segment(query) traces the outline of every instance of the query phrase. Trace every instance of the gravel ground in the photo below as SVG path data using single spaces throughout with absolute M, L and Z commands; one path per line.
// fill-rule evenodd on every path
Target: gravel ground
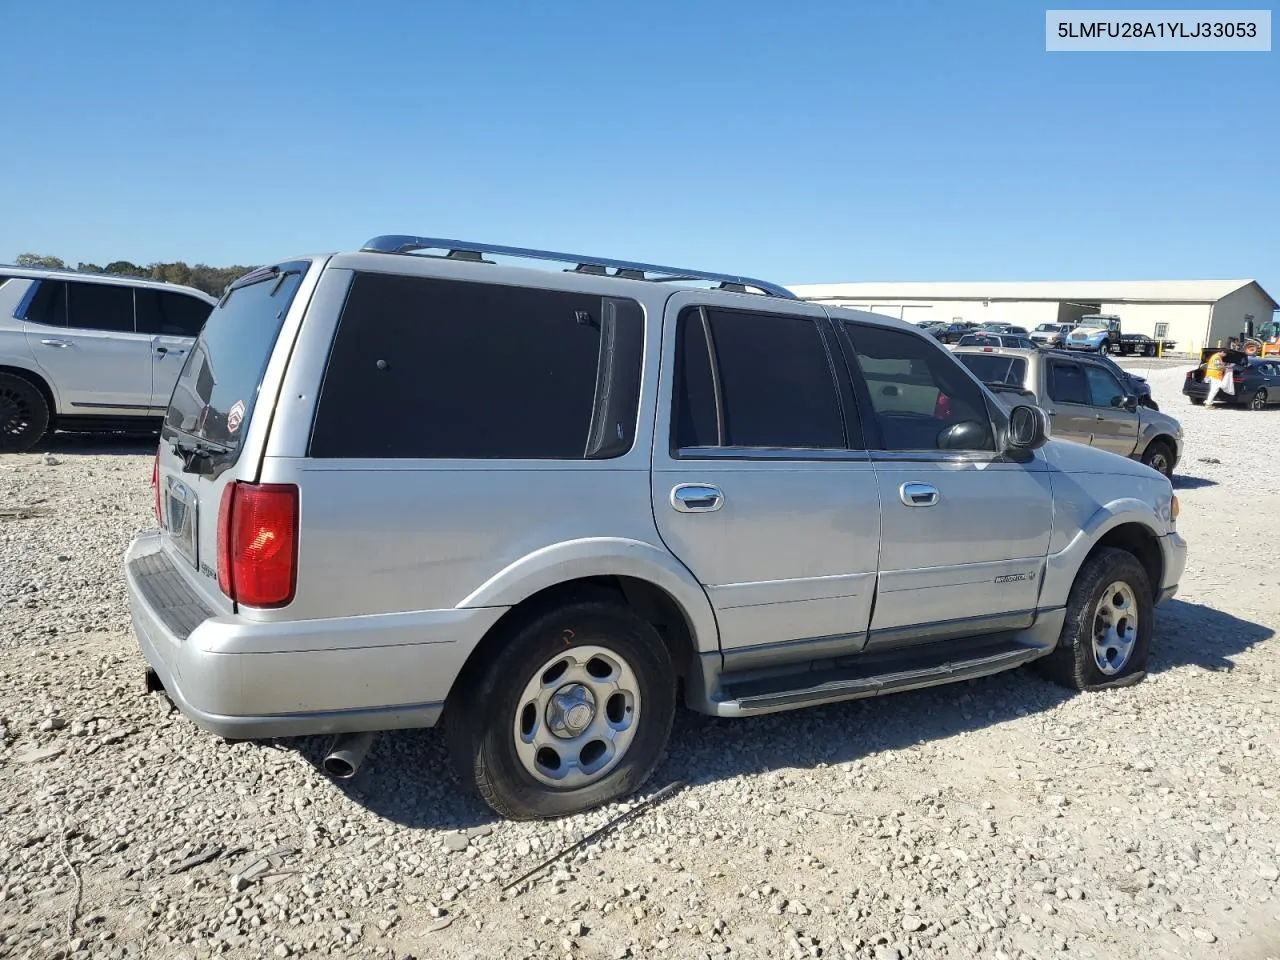
M 142 687 L 142 664 L 130 634 L 118 559 L 132 534 L 150 525 L 150 453 L 145 444 L 59 439 L 44 452 L 0 458 L 0 957 L 562 957 L 1138 958 L 1280 958 L 1280 802 L 1277 797 L 1280 592 L 1272 518 L 1280 516 L 1279 413 L 1191 408 L 1178 394 L 1183 366 L 1155 365 L 1149 370 L 1160 405 L 1183 418 L 1188 444 L 1178 483 L 1191 560 L 1179 599 L 1160 609 L 1151 678 L 1129 690 L 1072 697 L 1024 672 L 920 692 L 739 722 L 680 715 L 667 759 L 646 792 L 683 778 L 689 786 L 505 895 L 502 886 L 623 811 L 623 805 L 551 824 L 505 824 L 456 788 L 438 735 L 428 731 L 383 735 L 357 779 L 339 785 L 316 771 L 323 740 L 230 744 L 201 732 Z

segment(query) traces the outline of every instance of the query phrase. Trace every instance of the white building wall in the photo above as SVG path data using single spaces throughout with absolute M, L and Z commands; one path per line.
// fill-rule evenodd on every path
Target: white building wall
M 1023 326 L 1030 330 L 1040 323 L 1057 322 L 1059 303 L 1034 301 L 992 302 L 984 306 L 984 301 L 912 300 L 883 301 L 865 300 L 823 300 L 825 304 L 852 308 L 894 317 L 914 323 L 930 320 L 947 323 L 956 322 L 1004 322 Z
M 1123 332 L 1156 337 L 1158 324 L 1166 324 L 1165 338 L 1176 341 L 1174 351 L 1196 353 L 1204 346 L 1209 324 L 1211 308 L 1210 304 L 1160 303 L 1103 303 L 1099 312 L 1105 314 L 1114 314 L 1120 317 Z
M 1213 308 L 1209 328 L 1209 339 L 1205 346 L 1216 346 L 1220 340 L 1224 346 L 1229 338 L 1237 337 L 1245 330 L 1245 316 L 1251 314 L 1255 328 L 1274 319 L 1273 309 L 1270 302 L 1255 285 L 1249 285 L 1234 292 L 1216 303 Z

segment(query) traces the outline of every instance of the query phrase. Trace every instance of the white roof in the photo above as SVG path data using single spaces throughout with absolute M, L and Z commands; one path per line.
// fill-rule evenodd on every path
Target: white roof
M 1109 302 L 1172 302 L 1213 303 L 1244 287 L 1258 282 L 1250 279 L 1226 280 L 990 282 L 862 282 L 788 285 L 788 289 L 805 300 L 876 301 L 924 300 L 1059 301 Z M 1273 310 L 1280 307 L 1259 285 L 1260 292 L 1273 302 Z

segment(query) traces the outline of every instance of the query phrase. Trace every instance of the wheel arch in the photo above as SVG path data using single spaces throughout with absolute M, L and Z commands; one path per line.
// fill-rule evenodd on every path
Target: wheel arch
M 48 405 L 51 424 L 58 412 L 56 395 L 52 386 L 44 376 L 36 370 L 28 367 L 15 365 L 11 363 L 0 363 L 0 374 L 9 374 L 25 380 L 40 391 Z
M 449 699 L 470 684 L 476 673 L 492 660 L 493 651 L 501 646 L 521 624 L 558 606 L 589 600 L 606 600 L 626 607 L 654 627 L 666 646 L 679 677 L 685 678 L 698 668 L 699 655 L 719 650 L 718 630 L 709 600 L 691 573 L 666 552 L 650 544 L 616 537 L 565 542 L 536 551 L 504 569 L 457 605 L 462 608 L 503 606 L 508 608 L 481 639 L 466 660 L 450 688 Z
M 1087 561 L 1101 550 L 1110 547 L 1124 550 L 1135 556 L 1147 572 L 1153 594 L 1158 595 L 1163 585 L 1166 563 L 1157 516 L 1149 505 L 1136 501 L 1121 501 L 1101 509 L 1082 526 L 1065 549 L 1047 558 L 1046 575 L 1040 602 L 1042 607 L 1050 609 L 1065 605 L 1072 586 Z

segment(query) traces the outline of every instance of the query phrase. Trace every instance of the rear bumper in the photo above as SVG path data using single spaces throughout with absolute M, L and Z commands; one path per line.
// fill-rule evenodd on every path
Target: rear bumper
M 142 653 L 178 708 L 202 728 L 228 738 L 249 739 L 429 726 L 438 722 L 449 690 L 471 651 L 506 608 L 449 609 L 335 619 L 258 622 L 236 615 L 215 615 L 206 608 L 161 547 L 159 533 L 136 538 L 126 555 L 125 569 L 133 627 Z

